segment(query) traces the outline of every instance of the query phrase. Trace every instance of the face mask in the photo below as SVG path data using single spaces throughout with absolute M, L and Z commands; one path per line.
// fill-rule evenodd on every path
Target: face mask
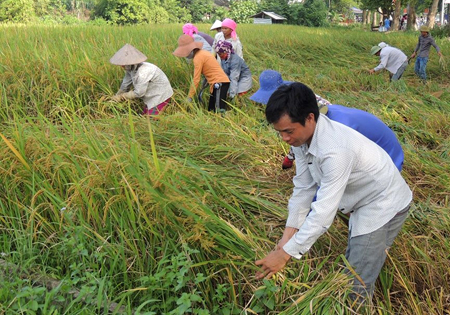
M 125 65 L 124 68 L 126 71 L 130 71 L 132 69 L 132 65 Z
M 194 50 L 190 52 L 190 54 L 185 58 L 188 59 L 193 59 L 194 55 Z

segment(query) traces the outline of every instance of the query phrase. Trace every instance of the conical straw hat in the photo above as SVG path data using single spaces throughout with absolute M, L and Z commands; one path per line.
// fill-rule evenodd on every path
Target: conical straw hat
M 221 28 L 222 24 L 223 23 L 219 20 L 215 20 L 215 21 L 211 27 L 210 29 L 211 31 L 216 29 Z
M 145 61 L 147 58 L 144 54 L 131 45 L 127 43 L 119 50 L 118 50 L 110 60 L 110 63 L 121 66 L 138 64 Z

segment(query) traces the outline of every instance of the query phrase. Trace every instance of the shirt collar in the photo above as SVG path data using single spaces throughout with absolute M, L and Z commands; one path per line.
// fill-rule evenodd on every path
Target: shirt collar
M 317 155 L 319 151 L 319 140 L 324 132 L 324 128 L 326 123 L 327 118 L 328 119 L 325 115 L 321 114 L 320 114 L 316 123 L 316 124 L 312 139 L 310 144 L 309 147 L 305 143 L 304 146 L 307 151 L 307 153 L 317 156 Z

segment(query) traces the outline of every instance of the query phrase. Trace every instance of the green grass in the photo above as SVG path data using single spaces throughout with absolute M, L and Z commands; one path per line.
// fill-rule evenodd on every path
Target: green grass
M 345 264 L 346 226 L 338 220 L 302 260 L 292 262 L 271 281 L 256 281 L 254 260 L 263 256 L 274 247 L 282 233 L 294 170 L 282 171 L 280 166 L 286 147 L 264 120 L 263 108 L 244 98 L 223 116 L 209 113 L 199 105 L 184 103 L 192 72 L 191 65 L 172 55 L 182 25 L 126 27 L 24 27 L 2 26 L 0 61 L 0 244 L 1 259 L 19 267 L 8 272 L 0 266 L 0 314 L 92 314 L 96 313 L 187 314 L 352 314 L 347 301 L 349 284 L 341 272 Z M 318 94 L 337 104 L 360 108 L 375 114 L 394 130 L 404 147 L 406 158 L 403 174 L 414 192 L 414 206 L 402 232 L 395 242 L 378 283 L 372 311 L 381 314 L 444 314 L 449 311 L 449 192 L 450 78 L 448 70 L 442 70 L 434 50 L 428 65 L 429 84 L 421 85 L 409 65 L 401 82 L 389 84 L 386 73 L 369 76 L 367 70 L 377 65 L 378 59 L 369 54 L 370 47 L 384 41 L 401 49 L 409 56 L 416 44 L 417 33 L 379 33 L 343 28 L 317 29 L 289 26 L 239 25 L 238 33 L 244 46 L 244 56 L 254 76 L 254 92 L 258 87 L 258 74 L 269 67 L 282 72 L 284 80 L 305 82 Z M 123 73 L 120 67 L 109 64 L 109 59 L 126 41 L 136 46 L 167 74 L 175 91 L 174 101 L 160 119 L 155 121 L 140 117 L 141 103 L 113 104 L 106 99 L 119 88 Z M 59 286 L 46 289 L 37 276 L 47 276 L 61 281 Z M 437 40 L 444 54 L 450 47 L 449 41 Z M 122 309 L 110 310 L 111 303 L 117 303 Z M 200 25 L 200 30 L 207 31 L 208 25 Z

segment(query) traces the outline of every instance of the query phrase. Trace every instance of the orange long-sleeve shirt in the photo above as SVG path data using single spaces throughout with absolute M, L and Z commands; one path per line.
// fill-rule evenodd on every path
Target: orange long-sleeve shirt
M 212 92 L 213 86 L 216 83 L 226 83 L 230 82 L 229 78 L 222 69 L 220 65 L 210 52 L 200 49 L 195 54 L 193 60 L 194 68 L 194 72 L 193 83 L 190 88 L 188 96 L 192 97 L 196 94 L 196 90 L 201 80 L 201 73 L 206 77 L 207 81 L 210 85 L 210 92 Z

